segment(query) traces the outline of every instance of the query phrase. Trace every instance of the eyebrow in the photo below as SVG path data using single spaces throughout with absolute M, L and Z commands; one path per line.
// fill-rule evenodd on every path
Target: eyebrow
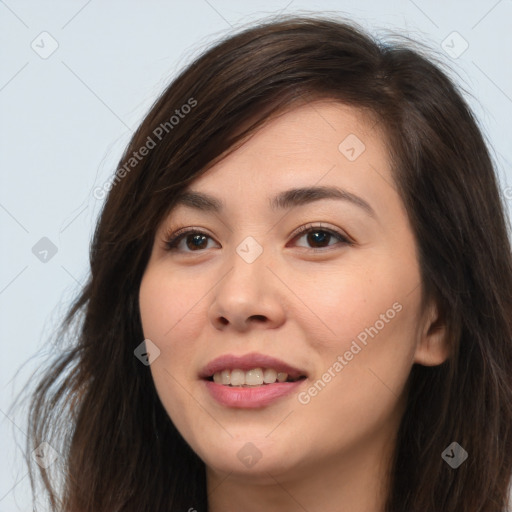
M 360 208 L 373 218 L 377 217 L 375 212 L 368 202 L 356 195 L 340 188 L 329 186 L 315 186 L 290 189 L 282 192 L 270 199 L 270 206 L 272 210 L 278 210 L 287 209 L 311 203 L 315 201 L 326 199 L 334 199 L 346 201 Z M 194 191 L 184 191 L 175 199 L 175 205 L 181 204 L 202 211 L 219 213 L 223 209 L 224 204 L 220 199 L 205 193 Z

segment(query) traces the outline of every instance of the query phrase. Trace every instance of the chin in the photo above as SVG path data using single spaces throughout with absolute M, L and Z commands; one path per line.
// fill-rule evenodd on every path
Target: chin
M 267 430 L 266 434 L 254 435 L 235 435 L 225 438 L 220 443 L 218 438 L 210 440 L 209 445 L 204 445 L 196 452 L 209 469 L 215 472 L 228 473 L 233 477 L 237 476 L 242 477 L 247 476 L 256 477 L 276 483 L 269 475 L 275 476 L 292 471 L 299 462 L 296 457 L 297 451 L 290 447 L 284 446 L 282 440 L 278 441 L 269 439 Z

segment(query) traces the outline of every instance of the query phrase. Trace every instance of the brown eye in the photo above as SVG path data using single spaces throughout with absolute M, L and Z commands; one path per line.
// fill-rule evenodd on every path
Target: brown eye
M 322 247 L 328 244 L 333 235 L 325 231 L 312 231 L 307 234 L 307 241 L 314 247 Z
M 207 236 L 206 236 L 202 234 L 196 234 L 194 235 L 188 235 L 185 237 L 187 249 L 188 248 L 191 250 L 199 249 L 203 249 L 206 247 L 207 243 Z
M 171 250 L 186 252 L 197 252 L 208 248 L 208 239 L 213 240 L 208 234 L 195 230 L 189 230 L 184 232 L 182 231 L 170 236 L 168 240 L 165 241 L 166 250 L 173 251 Z
M 302 229 L 300 233 L 294 237 L 295 240 L 299 240 L 305 238 L 306 242 L 306 245 L 302 244 L 296 244 L 300 247 L 308 247 L 312 249 L 320 249 L 333 246 L 340 242 L 343 245 L 350 245 L 351 243 L 348 238 L 337 232 L 317 227 L 307 227 Z M 334 241 L 334 243 L 330 242 Z

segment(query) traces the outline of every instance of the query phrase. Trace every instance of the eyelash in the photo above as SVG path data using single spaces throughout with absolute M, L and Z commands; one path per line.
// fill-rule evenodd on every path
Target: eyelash
M 320 225 L 314 225 L 308 224 L 299 228 L 293 235 L 292 240 L 300 238 L 306 234 L 317 232 L 324 232 L 332 236 L 342 243 L 342 245 L 353 246 L 354 244 L 348 237 L 339 232 L 332 229 L 325 228 Z M 167 233 L 164 238 L 165 248 L 168 251 L 178 251 L 177 246 L 187 235 L 192 234 L 203 235 L 209 238 L 213 238 L 208 234 L 200 229 L 190 228 L 184 228 L 176 231 Z M 310 251 L 317 252 L 324 252 L 330 248 L 335 246 L 328 245 L 328 246 L 321 248 L 309 248 Z M 195 251 L 180 251 L 186 253 L 203 252 L 203 249 L 199 249 Z

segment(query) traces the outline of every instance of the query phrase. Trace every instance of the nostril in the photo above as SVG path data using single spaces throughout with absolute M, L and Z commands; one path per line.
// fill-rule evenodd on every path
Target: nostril
M 220 323 L 224 325 L 227 325 L 229 322 L 226 318 L 222 317 L 220 317 Z
M 263 315 L 254 315 L 250 317 L 252 319 L 261 322 L 266 320 L 266 317 Z

